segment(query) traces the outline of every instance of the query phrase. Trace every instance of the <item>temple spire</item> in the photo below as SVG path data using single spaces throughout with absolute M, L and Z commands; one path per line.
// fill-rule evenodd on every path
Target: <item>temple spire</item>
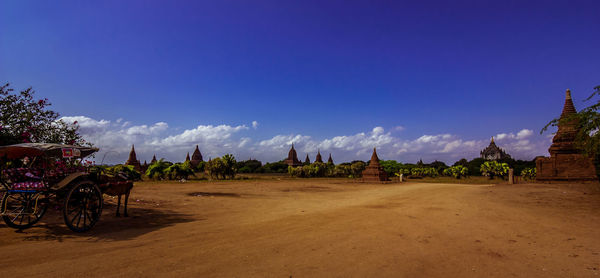
M 568 89 L 567 88 L 566 93 L 565 101 L 561 115 L 561 119 L 562 118 L 571 114 L 573 114 L 577 113 L 577 112 L 574 106 L 571 95 L 571 91 Z
M 137 160 L 137 159 L 134 146 L 132 143 L 132 147 L 130 152 L 128 161 L 133 161 Z
M 379 164 L 379 160 L 378 156 L 376 152 L 376 148 L 374 148 L 373 151 L 370 162 L 370 166 L 372 163 L 373 165 L 376 164 L 378 165 Z
M 139 161 L 136 156 L 134 145 L 132 143 L 132 147 L 130 152 L 129 157 L 125 164 L 126 165 L 133 165 L 136 170 L 141 171 L 141 165 Z
M 295 151 L 294 147 L 292 142 L 292 146 L 288 154 L 288 158 L 283 162 L 293 167 L 300 166 L 303 164 L 298 159 L 296 149 Z
M 318 152 L 316 156 L 315 162 L 318 162 L 323 163 L 321 153 L 320 155 L 320 151 L 318 148 Z
M 376 147 L 375 149 L 374 147 L 372 156 L 368 166 L 366 168 L 362 173 L 363 178 L 361 179 L 364 181 L 383 182 L 387 181 L 387 175 L 383 168 L 379 163 L 379 159 L 376 152 Z

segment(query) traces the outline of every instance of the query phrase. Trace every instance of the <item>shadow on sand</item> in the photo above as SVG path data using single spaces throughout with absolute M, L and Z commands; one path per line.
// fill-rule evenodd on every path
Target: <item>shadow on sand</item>
M 15 230 L 15 232 L 22 235 L 18 236 L 22 241 L 57 241 L 61 242 L 68 239 L 81 239 L 86 238 L 90 241 L 114 241 L 129 240 L 154 231 L 180 223 L 185 223 L 195 221 L 201 221 L 205 219 L 195 218 L 191 215 L 180 214 L 163 208 L 129 208 L 129 217 L 115 217 L 116 206 L 111 204 L 105 204 L 103 210 L 102 216 L 98 222 L 90 231 L 82 233 L 76 233 L 72 231 L 64 224 L 61 211 L 49 210 L 42 220 L 33 227 L 22 231 Z
M 240 198 L 243 196 L 242 195 L 235 193 L 215 192 L 190 192 L 192 193 L 187 193 L 187 195 L 197 197 L 229 197 Z

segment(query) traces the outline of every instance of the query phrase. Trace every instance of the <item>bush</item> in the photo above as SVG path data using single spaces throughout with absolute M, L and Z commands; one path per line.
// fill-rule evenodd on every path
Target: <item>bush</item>
M 480 176 L 481 174 L 481 173 L 480 169 L 482 164 L 486 162 L 486 160 L 482 158 L 476 158 L 468 162 L 467 167 L 469 172 L 472 175 Z
M 238 173 L 254 173 L 258 172 L 262 165 L 261 161 L 255 160 L 249 160 L 245 161 L 237 162 L 236 166 L 238 170 Z
M 271 163 L 267 163 L 263 166 L 258 169 L 257 168 L 257 172 L 262 173 L 286 173 L 288 170 L 288 165 L 284 163 L 281 161 L 277 162 Z
M 403 165 L 402 163 L 398 163 L 397 161 L 393 160 L 380 160 L 380 164 L 383 168 L 385 172 L 386 172 L 388 176 L 393 176 L 394 174 L 399 172 Z
M 134 166 L 130 165 L 125 165 L 119 164 L 114 166 L 103 169 L 105 173 L 114 176 L 121 174 L 126 176 L 128 180 L 141 180 L 141 173 L 136 170 L 135 170 Z
M 521 176 L 522 176 L 524 180 L 535 180 L 537 172 L 536 168 L 526 168 L 521 171 Z
M 187 161 L 183 163 L 176 163 L 164 169 L 164 176 L 169 179 L 171 180 L 175 180 L 188 179 L 189 176 L 194 175 L 191 164 L 189 161 Z
M 205 171 L 205 166 L 207 162 L 201 161 L 196 165 L 195 169 L 193 166 L 192 169 L 197 173 L 201 173 Z
M 410 176 L 414 178 L 433 177 L 433 178 L 438 176 L 439 175 L 437 169 L 432 167 L 415 167 L 411 169 L 410 170 Z
M 486 161 L 480 166 L 480 170 L 482 175 L 487 176 L 491 179 L 495 177 L 499 177 L 503 178 L 507 176 L 509 168 L 510 168 L 508 164 L 506 163 L 502 163 L 495 161 Z
M 165 178 L 166 177 L 165 172 L 166 169 L 172 165 L 172 163 L 170 162 L 164 161 L 164 159 L 160 159 L 160 160 L 155 162 L 150 165 L 149 166 L 145 174 L 150 178 L 157 180 L 161 180 Z
M 447 176 L 451 176 L 457 179 L 459 179 L 463 177 L 467 177 L 468 175 L 468 168 L 464 166 L 460 165 L 456 165 L 449 168 L 446 168 L 443 172 L 443 174 Z
M 353 161 L 351 165 L 351 177 L 349 178 L 358 178 L 362 177 L 362 173 L 366 168 L 366 163 L 365 163 L 361 161 Z
M 237 163 L 233 155 L 227 154 L 220 158 L 217 157 L 213 159 L 206 164 L 205 167 L 206 172 L 214 179 L 234 179 L 237 171 L 236 165 Z

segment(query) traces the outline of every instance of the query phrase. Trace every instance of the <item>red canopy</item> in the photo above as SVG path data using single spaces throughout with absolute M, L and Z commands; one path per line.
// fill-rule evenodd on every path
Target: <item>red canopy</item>
M 63 157 L 65 153 L 75 157 L 85 157 L 99 150 L 98 148 L 76 146 L 72 145 L 68 145 L 48 143 L 24 143 L 20 144 L 10 145 L 4 146 L 0 146 L 0 158 L 17 159 L 25 157 L 35 157 L 39 156 L 58 157 Z

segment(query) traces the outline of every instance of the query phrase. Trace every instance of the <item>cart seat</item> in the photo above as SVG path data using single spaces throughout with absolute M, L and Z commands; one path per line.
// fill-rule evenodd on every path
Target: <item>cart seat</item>
M 43 175 L 43 171 L 39 169 L 31 168 L 13 168 L 7 169 L 2 171 L 3 177 L 12 182 L 20 182 L 32 180 L 40 180 Z
M 21 182 L 13 183 L 11 187 L 12 190 L 37 191 L 40 191 L 48 189 L 45 183 L 40 181 L 29 181 L 27 182 Z

